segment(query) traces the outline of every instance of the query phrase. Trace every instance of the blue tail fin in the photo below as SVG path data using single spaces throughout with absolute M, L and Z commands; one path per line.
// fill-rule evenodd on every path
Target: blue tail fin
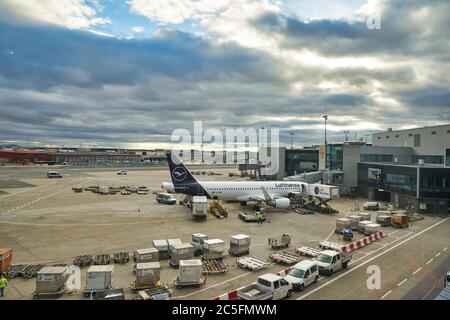
M 175 191 L 178 192 L 193 196 L 198 195 L 203 195 L 208 196 L 207 192 L 204 189 L 191 173 L 184 165 L 175 154 L 167 153 L 167 160 L 169 167 L 171 178 Z

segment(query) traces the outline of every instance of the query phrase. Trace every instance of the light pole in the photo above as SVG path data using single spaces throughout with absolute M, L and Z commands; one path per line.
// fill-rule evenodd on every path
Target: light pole
M 294 140 L 295 132 L 293 131 L 290 132 L 291 138 L 291 149 L 294 149 Z
M 328 115 L 326 114 L 322 116 L 324 119 L 325 128 L 324 143 L 325 164 L 325 168 L 327 168 L 327 137 L 326 124 L 327 126 Z

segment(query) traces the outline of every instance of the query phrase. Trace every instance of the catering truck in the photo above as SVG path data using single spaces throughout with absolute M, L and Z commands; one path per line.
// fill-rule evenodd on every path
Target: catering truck
M 320 253 L 317 257 L 317 263 L 319 267 L 319 274 L 324 275 L 331 275 L 335 272 L 348 268 L 348 264 L 352 257 L 351 254 L 347 254 L 338 252 L 333 250 L 325 250 Z
M 284 298 L 289 298 L 292 293 L 292 284 L 283 278 L 277 275 L 268 273 L 258 277 L 257 281 L 248 287 L 242 288 L 237 291 L 237 295 L 240 300 L 267 300 L 271 299 L 276 300 L 280 300 Z

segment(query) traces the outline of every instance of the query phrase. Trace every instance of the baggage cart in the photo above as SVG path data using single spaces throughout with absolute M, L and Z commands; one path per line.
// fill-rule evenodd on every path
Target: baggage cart
M 114 253 L 114 263 L 123 264 L 129 262 L 129 253 L 127 252 L 116 252 L 118 253 Z
M 303 256 L 306 256 L 314 258 L 318 256 L 318 255 L 324 250 L 316 248 L 307 246 L 302 246 L 298 248 L 297 247 L 296 252 Z
M 159 259 L 162 260 L 169 259 L 170 257 L 169 245 L 167 241 L 168 240 L 153 240 L 153 246 L 158 250 L 159 254 Z
M 238 258 L 236 261 L 237 265 L 242 268 L 245 269 L 253 271 L 262 269 L 266 267 L 271 263 L 267 262 L 255 257 L 244 257 L 242 258 Z
M 286 248 L 290 245 L 292 237 L 293 236 L 291 236 L 287 234 L 283 234 L 283 235 L 276 237 L 272 237 L 268 239 L 268 244 L 274 249 Z
M 84 267 L 89 266 L 92 264 L 93 258 L 91 255 L 84 255 L 80 256 L 77 256 L 74 260 L 73 264 L 81 268 Z
M 137 292 L 140 299 L 145 300 L 166 300 L 159 297 L 167 297 L 166 299 L 170 298 L 173 292 L 165 285 L 159 285 L 161 286 L 156 286 L 152 288 L 149 288 L 144 290 L 140 290 Z
M 335 242 L 325 240 L 320 242 L 319 243 L 319 247 L 324 249 L 335 250 L 340 250 L 342 246 L 342 244 Z
M 227 267 L 224 262 L 222 258 L 218 259 L 205 259 L 202 261 L 203 265 L 203 269 L 202 270 L 203 274 L 215 274 L 224 273 L 228 271 Z
M 366 226 L 372 223 L 372 221 L 368 220 L 363 220 L 358 223 L 358 230 L 359 232 L 364 234 L 365 232 L 365 230 Z
M 292 253 L 285 251 L 284 252 L 274 253 L 269 256 L 269 258 L 271 261 L 285 265 L 291 265 L 296 263 L 300 261 L 301 259 L 302 258 L 294 253 Z
M 203 241 L 203 253 L 202 257 L 205 259 L 215 259 L 222 258 L 225 250 L 225 243 L 223 240 L 219 239 L 209 239 Z
M 339 218 L 336 220 L 336 224 L 335 233 L 343 233 L 341 232 L 345 229 L 350 229 L 351 227 L 351 220 L 347 218 Z

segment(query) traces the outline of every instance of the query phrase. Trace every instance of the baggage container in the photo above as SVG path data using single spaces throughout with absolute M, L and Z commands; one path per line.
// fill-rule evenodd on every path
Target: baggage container
M 247 254 L 249 253 L 250 241 L 250 236 L 243 234 L 239 234 L 230 237 L 230 246 L 229 253 L 232 254 L 236 255 Z
M 380 224 L 372 223 L 367 225 L 366 224 L 364 234 L 367 235 L 371 235 L 381 230 L 381 226 Z
M 67 267 L 44 267 L 37 273 L 36 284 L 36 294 L 51 293 L 58 293 L 61 289 L 65 287 L 65 283 L 70 275 L 67 272 Z
M 391 215 L 378 215 L 376 221 L 378 223 L 382 226 L 390 226 L 391 224 Z
M 109 194 L 109 187 L 107 186 L 100 186 L 98 190 L 99 193 L 105 195 Z
M 179 239 L 168 239 L 167 241 L 169 248 L 169 252 L 171 253 L 174 246 L 177 245 L 181 245 L 182 243 L 183 242 Z
M 194 255 L 199 255 L 203 253 L 203 242 L 208 239 L 208 236 L 205 234 L 199 233 L 195 233 L 193 234 L 192 235 L 192 239 L 191 243 L 194 247 Z
M 213 259 L 222 258 L 225 250 L 225 243 L 223 240 L 219 239 L 210 239 L 208 240 L 204 240 L 203 243 L 203 257 L 207 259 Z
M 365 229 L 367 225 L 372 224 L 372 222 L 371 221 L 363 220 L 358 223 L 358 230 L 359 232 L 364 234 L 365 233 Z
M 161 267 L 159 262 L 149 262 L 145 263 L 136 263 L 136 282 L 135 284 L 136 288 L 153 287 L 160 279 L 160 273 Z
M 336 227 L 335 232 L 338 233 L 343 233 L 341 232 L 345 229 L 350 229 L 351 227 L 351 220 L 347 218 L 338 218 L 336 221 Z
M 0 248 L 0 273 L 5 273 L 10 265 L 12 260 L 12 249 L 10 248 Z
M 96 265 L 94 266 L 90 266 L 86 273 L 86 290 L 103 290 L 108 289 L 112 287 L 112 274 L 114 270 L 114 265 Z
M 371 213 L 369 212 L 361 212 L 357 214 L 361 217 L 361 221 L 365 221 L 363 220 L 370 221 L 371 219 Z
M 205 196 L 194 196 L 192 200 L 192 212 L 193 218 L 198 220 L 202 220 L 206 219 L 208 207 L 207 197 Z
M 202 272 L 202 264 L 201 260 L 195 259 L 197 260 L 180 260 L 179 265 L 180 263 L 179 274 L 176 280 L 176 285 L 179 287 L 184 286 L 188 286 L 192 285 L 199 286 L 203 283 Z
M 159 251 L 155 248 L 148 248 L 146 249 L 139 249 L 134 252 L 134 260 L 136 263 L 153 262 L 159 261 Z
M 158 250 L 159 254 L 159 259 L 161 260 L 165 259 L 169 259 L 170 256 L 169 247 L 167 240 L 153 240 L 153 246 Z
M 350 220 L 350 228 L 353 230 L 358 230 L 358 225 L 361 220 L 361 216 L 357 215 L 351 215 L 348 217 Z
M 179 261 L 182 260 L 189 260 L 193 258 L 194 254 L 194 249 L 192 245 L 188 243 L 183 243 L 185 244 L 174 245 L 172 248 L 171 252 L 170 263 L 171 265 L 176 267 L 179 265 Z

